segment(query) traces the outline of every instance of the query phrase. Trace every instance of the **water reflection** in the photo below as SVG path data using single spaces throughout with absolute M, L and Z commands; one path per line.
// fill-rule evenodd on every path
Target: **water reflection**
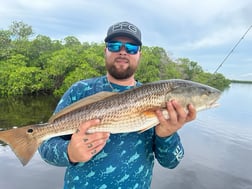
M 214 109 L 204 111 L 199 113 L 196 121 L 185 126 L 180 132 L 181 138 L 185 148 L 185 157 L 179 166 L 173 170 L 164 169 L 156 163 L 154 173 L 152 187 L 154 189 L 165 189 L 169 188 L 176 189 L 221 189 L 225 188 L 232 189 L 252 189 L 252 165 L 250 161 L 252 158 L 252 128 L 251 124 L 252 120 L 252 85 L 234 84 L 229 90 L 224 92 L 219 102 L 220 106 Z M 9 148 L 8 146 L 0 147 L 0 178 L 1 188 L 10 189 L 29 189 L 33 188 L 40 189 L 48 188 L 61 189 L 62 187 L 64 175 L 64 168 L 53 167 L 43 162 L 37 153 L 27 166 L 23 167 Z M 3 101 L 0 101 L 0 119 L 1 127 L 8 127 L 25 123 L 25 121 L 31 122 L 40 120 L 43 121 L 47 120 L 54 108 L 56 102 L 46 102 L 46 99 L 41 99 L 42 104 L 48 106 L 41 108 L 37 102 L 14 102 L 10 107 L 2 106 Z M 12 111 L 21 115 L 2 115 L 7 112 L 13 114 Z M 30 113 L 24 109 L 30 107 Z M 32 119 L 27 120 L 27 117 Z M 20 122 L 19 118 L 22 118 Z
M 0 98 L 0 128 L 10 128 L 14 126 L 19 126 L 37 123 L 46 122 L 51 115 L 55 107 L 58 99 L 52 96 L 38 96 L 32 97 L 26 96 L 21 98 Z

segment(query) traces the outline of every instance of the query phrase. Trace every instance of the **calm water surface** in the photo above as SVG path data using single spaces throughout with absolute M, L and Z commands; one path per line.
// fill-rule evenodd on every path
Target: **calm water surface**
M 252 85 L 246 84 L 232 84 L 231 88 L 225 91 L 219 101 L 220 107 L 198 113 L 197 119 L 191 123 L 188 124 L 179 132 L 185 149 L 185 157 L 177 168 L 170 170 L 163 168 L 156 163 L 152 185 L 152 189 L 227 189 L 252 189 L 252 109 Z M 27 166 L 23 167 L 9 148 L 9 146 L 0 146 L 0 188 L 7 189 L 61 189 L 63 184 L 64 168 L 54 167 L 49 165 L 42 161 L 37 153 Z M 9 127 L 15 125 L 21 125 L 29 123 L 46 121 L 52 112 L 56 104 L 57 100 L 52 98 L 46 98 L 40 99 L 8 99 L 0 99 L 0 128 Z

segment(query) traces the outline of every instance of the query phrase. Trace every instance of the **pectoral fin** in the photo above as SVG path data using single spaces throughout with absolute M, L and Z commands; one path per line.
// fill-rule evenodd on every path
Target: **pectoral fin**
M 141 133 L 155 126 L 159 123 L 159 120 L 158 120 L 156 115 L 154 111 L 152 110 L 148 111 L 143 112 L 141 116 L 144 117 L 144 124 L 143 128 L 144 127 L 143 129 L 138 132 Z
M 160 123 L 155 113 L 155 110 L 148 110 L 150 111 L 146 111 L 142 113 L 142 117 L 143 116 L 145 121 L 144 122 L 144 129 L 140 130 L 139 133 L 141 133 L 159 124 Z M 166 120 L 167 119 L 169 118 L 169 117 L 168 113 L 166 109 L 162 109 L 162 112 Z

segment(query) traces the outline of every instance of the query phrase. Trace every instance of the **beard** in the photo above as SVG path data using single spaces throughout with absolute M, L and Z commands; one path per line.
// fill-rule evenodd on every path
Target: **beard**
M 109 74 L 116 79 L 126 79 L 132 76 L 135 72 L 137 68 L 138 67 L 133 67 L 129 65 L 127 68 L 128 69 L 119 69 L 113 64 L 109 64 L 107 61 L 106 64 L 106 68 Z

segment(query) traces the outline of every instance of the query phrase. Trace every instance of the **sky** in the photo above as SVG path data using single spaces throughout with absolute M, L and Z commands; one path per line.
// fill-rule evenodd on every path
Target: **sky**
M 69 1 L 59 0 L 0 0 L 0 30 L 6 30 L 11 25 L 13 21 L 21 21 L 31 26 L 34 32 L 34 36 L 39 35 L 44 35 L 53 39 L 62 40 L 68 36 L 74 36 L 78 38 L 80 42 L 103 42 L 108 28 L 112 24 L 122 21 L 128 21 L 139 27 L 142 33 L 142 39 L 143 45 L 150 46 L 158 46 L 164 48 L 172 59 L 187 58 L 198 63 L 207 72 L 214 73 L 221 64 L 223 65 L 217 71 L 229 79 L 244 80 L 252 80 L 252 0 L 177 0 L 130 0 L 124 1 L 106 0 L 73 0 Z M 230 56 L 223 62 L 224 58 L 231 52 Z M 233 51 L 231 51 L 239 41 L 240 42 Z

